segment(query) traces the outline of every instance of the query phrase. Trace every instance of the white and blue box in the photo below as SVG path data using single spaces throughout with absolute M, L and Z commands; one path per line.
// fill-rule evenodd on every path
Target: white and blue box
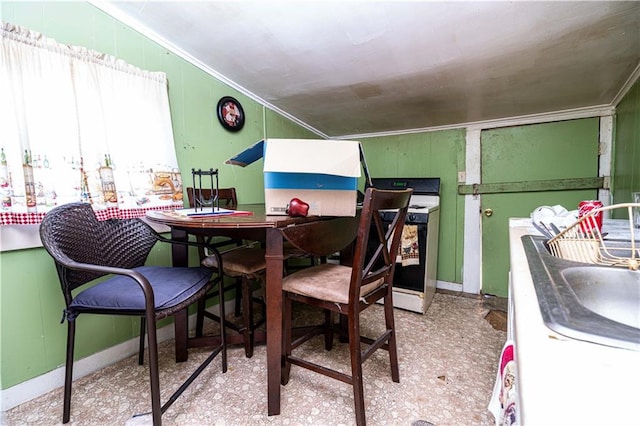
M 264 157 L 265 208 L 268 215 L 286 215 L 287 207 L 291 199 L 296 198 L 310 204 L 309 215 L 330 216 L 355 216 L 357 199 L 358 180 L 361 175 L 360 151 L 360 143 L 356 141 L 301 139 L 266 139 L 258 142 L 225 163 L 244 167 Z

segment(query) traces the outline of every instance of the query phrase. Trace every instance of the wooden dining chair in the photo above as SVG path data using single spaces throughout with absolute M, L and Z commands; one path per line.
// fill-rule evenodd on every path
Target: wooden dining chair
M 283 278 L 284 316 L 282 385 L 288 384 L 292 364 L 352 385 L 354 398 L 357 425 L 365 425 L 366 421 L 362 374 L 362 364 L 378 349 L 388 350 L 393 382 L 399 382 L 399 372 L 392 297 L 392 285 L 397 253 L 412 190 L 391 191 L 367 188 L 359 222 L 352 266 L 327 263 L 304 269 Z M 351 374 L 346 374 L 294 355 L 293 350 L 314 336 L 324 335 L 326 349 L 331 350 L 333 342 L 333 324 L 331 315 L 325 315 L 325 322 L 319 327 L 313 328 L 306 334 L 292 340 L 292 302 L 298 302 L 314 306 L 346 317 L 351 365 Z M 375 305 L 378 300 L 384 301 L 385 331 L 375 339 L 361 335 L 360 312 Z M 380 210 L 396 210 L 395 216 L 387 229 L 383 227 Z M 282 231 L 286 238 L 288 233 L 301 232 L 297 228 L 311 225 L 302 224 Z M 363 351 L 361 343 L 368 345 Z
M 266 269 L 265 250 L 256 242 L 249 242 L 235 239 L 217 238 L 216 241 L 208 240 L 207 244 L 215 246 L 221 254 L 223 275 L 234 279 L 232 284 L 225 285 L 224 292 L 233 292 L 235 301 L 235 316 L 242 316 L 239 324 L 225 319 L 226 327 L 243 335 L 243 341 L 245 352 L 245 356 L 249 358 L 253 355 L 255 330 L 265 322 L 265 309 L 263 300 L 253 296 L 254 282 L 263 282 Z M 201 204 L 209 205 L 216 199 L 221 207 L 235 209 L 238 203 L 235 188 L 199 188 L 187 187 L 187 195 L 190 207 L 196 207 L 196 201 Z M 196 324 L 196 336 L 202 336 L 205 317 L 218 321 L 218 315 L 206 310 L 205 298 L 198 305 Z M 217 270 L 220 264 L 217 256 L 209 256 L 205 249 L 200 247 L 199 252 L 202 265 Z M 256 303 L 260 305 L 262 314 L 258 320 L 254 319 L 254 307 Z M 213 292 L 208 298 L 216 296 Z M 197 237 L 201 242 L 203 237 Z
M 206 188 L 204 189 L 188 187 L 186 188 L 189 207 L 193 209 L 197 205 L 207 208 L 217 201 L 219 207 L 230 209 L 236 209 L 238 202 L 235 187 L 217 189 L 217 197 L 214 197 L 215 190 Z M 241 310 L 241 301 L 240 297 L 241 292 L 240 281 L 236 280 L 234 288 L 227 286 L 224 291 L 235 290 L 236 294 L 235 301 L 234 312 L 236 316 L 240 316 Z M 227 238 L 221 243 L 217 244 L 223 247 L 226 246 L 236 246 L 241 247 L 244 242 L 240 239 L 235 239 Z M 200 260 L 204 259 L 206 256 L 202 247 L 199 250 Z M 196 328 L 201 331 L 201 326 Z
M 222 277 L 203 267 L 178 267 L 145 265 L 149 253 L 158 242 L 192 245 L 197 243 L 169 240 L 155 232 L 147 223 L 139 219 L 120 219 L 98 220 L 91 205 L 87 203 L 72 203 L 59 206 L 46 213 L 40 225 L 40 237 L 44 247 L 54 260 L 65 304 L 63 320 L 67 321 L 67 343 L 63 411 L 63 424 L 70 421 L 76 322 L 80 314 L 94 314 L 141 317 L 140 346 L 143 351 L 145 328 L 148 339 L 149 369 L 151 393 L 151 411 L 154 425 L 160 425 L 162 415 L 214 358 L 221 353 L 223 373 L 227 371 L 227 363 L 224 333 L 224 323 L 220 321 L 222 336 L 220 344 L 214 347 L 211 353 L 179 388 L 170 396 L 165 404 L 161 406 L 160 395 L 158 350 L 156 330 L 157 321 L 170 316 L 174 317 L 176 340 L 187 339 L 188 327 L 188 307 L 204 298 L 211 289 L 217 287 L 217 296 L 222 297 Z M 177 348 L 187 346 L 176 343 L 176 361 L 186 361 L 186 354 Z M 214 247 L 210 247 L 211 256 L 219 256 Z

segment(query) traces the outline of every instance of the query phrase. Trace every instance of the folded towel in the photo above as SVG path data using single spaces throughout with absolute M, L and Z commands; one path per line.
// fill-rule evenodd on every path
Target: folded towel
M 418 233 L 418 229 L 417 225 L 405 225 L 403 228 L 400 247 L 396 259 L 396 263 L 402 263 L 402 266 L 416 265 L 420 264 L 419 254 Z
M 507 340 L 504 345 L 501 355 L 492 397 L 488 407 L 489 411 L 494 415 L 496 426 L 509 426 L 519 424 L 519 415 L 516 403 L 517 399 L 516 390 L 516 383 L 517 379 L 515 362 L 514 345 L 513 341 Z

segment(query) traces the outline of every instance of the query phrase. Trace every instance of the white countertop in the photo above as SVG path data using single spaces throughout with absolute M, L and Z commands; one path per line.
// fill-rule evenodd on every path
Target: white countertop
M 531 224 L 530 219 L 510 219 L 510 232 L 511 281 L 509 291 L 514 310 L 509 312 L 512 328 L 508 331 L 515 341 L 515 356 L 517 368 L 517 384 L 519 417 L 523 425 L 615 425 L 640 424 L 640 352 L 614 348 L 567 338 L 547 328 L 543 321 L 537 302 L 537 297 L 520 237 L 529 234 L 540 235 Z M 603 232 L 608 232 L 607 227 L 615 222 L 604 221 Z

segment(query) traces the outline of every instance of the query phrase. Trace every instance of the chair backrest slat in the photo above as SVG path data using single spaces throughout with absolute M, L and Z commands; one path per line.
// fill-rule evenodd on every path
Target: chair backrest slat
M 383 278 L 387 284 L 392 285 L 393 275 L 395 269 L 396 257 L 412 191 L 412 189 L 402 190 L 381 190 L 369 187 L 366 192 L 361 216 L 354 254 L 354 262 L 352 272 L 350 295 L 350 300 L 357 300 L 360 295 L 360 287 Z M 383 226 L 381 213 L 383 211 L 396 211 L 388 228 Z

